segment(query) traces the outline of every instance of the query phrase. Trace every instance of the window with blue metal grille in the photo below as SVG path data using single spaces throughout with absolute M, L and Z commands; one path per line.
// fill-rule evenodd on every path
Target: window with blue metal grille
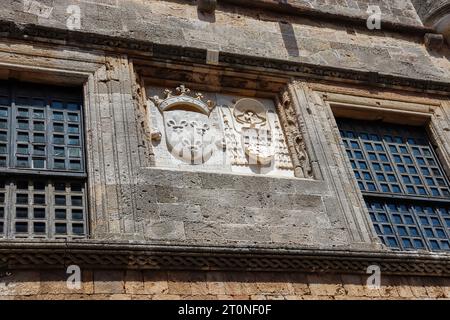
M 0 81 L 0 238 L 76 238 L 85 237 L 87 233 L 86 218 L 85 166 L 84 162 L 83 127 L 81 89 L 8 81 Z
M 343 143 L 356 179 L 365 199 L 370 215 L 376 231 L 383 243 L 392 248 L 402 250 L 417 250 L 450 251 L 450 187 L 449 182 L 426 132 L 425 128 L 346 119 L 337 119 Z

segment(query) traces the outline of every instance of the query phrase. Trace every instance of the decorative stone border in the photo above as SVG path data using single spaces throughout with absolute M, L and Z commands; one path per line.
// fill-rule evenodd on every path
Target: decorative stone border
M 450 254 L 430 254 L 413 252 L 365 251 L 330 250 L 316 249 L 290 249 L 247 247 L 243 248 L 201 247 L 170 245 L 157 245 L 137 243 L 109 243 L 90 241 L 73 243 L 55 242 L 0 242 L 0 265 L 6 266 L 6 270 L 16 269 L 59 268 L 74 264 L 84 268 L 103 269 L 153 269 L 176 270 L 218 270 L 288 272 L 342 273 L 347 274 L 365 274 L 368 266 L 373 265 L 378 265 L 384 274 L 395 275 L 450 276 Z

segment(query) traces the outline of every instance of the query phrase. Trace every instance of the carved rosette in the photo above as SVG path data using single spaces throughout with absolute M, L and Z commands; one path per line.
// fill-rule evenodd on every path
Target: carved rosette
M 309 157 L 306 149 L 306 145 L 300 128 L 301 128 L 300 124 L 298 120 L 298 116 L 293 105 L 291 94 L 288 87 L 286 88 L 277 99 L 277 106 L 278 112 L 284 131 L 294 167 L 294 173 L 297 178 L 304 178 L 313 179 L 314 177 Z

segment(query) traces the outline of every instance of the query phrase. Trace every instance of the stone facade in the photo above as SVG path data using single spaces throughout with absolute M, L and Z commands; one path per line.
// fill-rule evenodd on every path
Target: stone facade
M 60 299 L 71 300 L 90 299 L 135 300 L 297 300 L 346 300 L 355 299 L 368 300 L 393 299 L 400 300 L 423 299 L 450 299 L 450 278 L 435 277 L 411 278 L 400 276 L 385 277 L 379 289 L 369 289 L 366 284 L 366 278 L 358 275 L 326 275 L 314 273 L 296 273 L 292 274 L 239 272 L 194 272 L 172 271 L 133 271 L 84 270 L 81 289 L 68 290 L 65 283 L 66 277 L 64 270 L 47 270 L 37 271 L 20 270 L 4 279 L 0 286 L 1 291 L 0 300 L 19 300 L 30 299 L 49 300 Z
M 266 0 L 245 1 L 219 1 L 213 13 L 199 11 L 195 1 L 117 0 L 47 0 L 25 1 L 5 0 L 0 13 L 0 78 L 83 87 L 87 180 L 89 195 L 89 235 L 84 239 L 67 243 L 53 239 L 5 239 L 0 241 L 0 270 L 7 276 L 0 278 L 0 298 L 32 298 L 217 299 L 426 298 L 448 298 L 449 255 L 444 253 L 416 252 L 397 253 L 380 244 L 339 137 L 335 116 L 377 120 L 389 119 L 398 123 L 426 125 L 446 169 L 450 163 L 449 46 L 441 46 L 438 51 L 426 47 L 424 36 L 435 31 L 423 25 L 411 1 L 369 1 L 382 10 L 382 30 L 366 29 L 368 1 L 358 0 L 336 1 L 290 1 L 284 4 Z M 63 266 L 80 265 L 83 271 L 83 288 L 72 292 L 66 288 Z M 371 265 L 382 265 L 382 289 L 371 291 L 365 286 L 366 268 Z M 178 136 L 179 132 L 189 132 L 187 143 Z M 211 148 L 195 149 L 195 144 Z

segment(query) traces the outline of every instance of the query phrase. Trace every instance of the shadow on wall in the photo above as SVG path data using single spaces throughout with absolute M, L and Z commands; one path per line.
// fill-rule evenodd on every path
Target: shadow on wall
M 204 12 L 200 10 L 197 10 L 198 18 L 201 21 L 212 23 L 215 23 L 216 21 L 216 19 L 215 12 L 210 13 Z
M 291 23 L 279 21 L 279 25 L 284 45 L 290 57 L 299 57 L 299 49 L 296 38 L 294 29 Z
M 200 299 L 324 299 L 341 299 L 352 298 L 356 299 L 415 298 L 450 298 L 450 278 L 443 278 L 408 276 L 382 276 L 380 289 L 370 289 L 366 284 L 368 275 L 353 275 L 286 273 L 253 272 L 185 271 L 135 270 L 83 270 L 81 287 L 77 289 L 68 289 L 66 282 L 68 276 L 63 269 L 56 270 L 14 270 L 10 276 L 0 279 L 0 299 L 36 299 L 40 298 L 55 299 Z

